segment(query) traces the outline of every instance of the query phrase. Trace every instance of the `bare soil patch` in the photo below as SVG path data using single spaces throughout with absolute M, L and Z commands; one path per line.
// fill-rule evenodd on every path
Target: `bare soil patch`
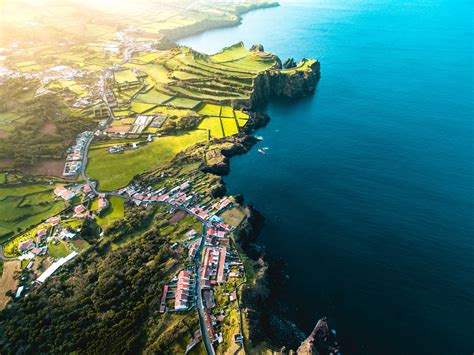
M 20 270 L 20 263 L 17 259 L 12 261 L 4 261 L 4 267 L 3 274 L 0 280 L 0 310 L 5 308 L 6 304 L 12 299 L 4 294 L 9 290 L 17 291 L 16 290 L 19 281 L 14 278 L 15 272 Z
M 234 207 L 230 209 L 221 214 L 221 216 L 224 220 L 227 223 L 235 227 L 239 226 L 245 217 L 246 216 L 244 211 L 243 211 L 237 207 Z
M 123 126 L 119 126 L 111 127 L 107 129 L 106 130 L 107 133 L 116 134 L 125 134 L 129 131 L 131 126 L 129 125 L 125 125 Z
M 41 175 L 54 176 L 64 178 L 63 175 L 62 177 L 65 162 L 64 160 L 50 159 L 45 160 L 40 160 L 37 164 L 33 166 L 21 167 L 20 170 L 25 173 L 37 175 Z M 67 179 L 70 180 L 75 180 L 75 176 Z
M 12 159 L 0 159 L 0 170 L 1 168 L 5 168 L 12 167 L 14 164 L 14 160 Z
M 187 216 L 187 212 L 182 210 L 180 210 L 177 212 L 171 217 L 170 222 L 172 224 L 176 224 L 180 222 L 181 220 Z

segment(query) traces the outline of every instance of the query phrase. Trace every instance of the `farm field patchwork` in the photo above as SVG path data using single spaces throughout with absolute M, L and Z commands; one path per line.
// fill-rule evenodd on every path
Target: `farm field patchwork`
M 198 129 L 207 130 L 209 130 L 211 137 L 217 138 L 221 138 L 224 137 L 224 133 L 222 127 L 220 119 L 220 117 L 206 117 L 208 118 L 204 118 L 198 127 Z

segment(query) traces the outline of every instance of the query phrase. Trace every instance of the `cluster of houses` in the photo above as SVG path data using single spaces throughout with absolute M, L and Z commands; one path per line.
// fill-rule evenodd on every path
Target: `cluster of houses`
M 84 155 L 86 152 L 86 147 L 88 142 L 92 136 L 94 132 L 86 131 L 79 134 L 74 145 L 67 150 L 68 155 L 67 156 L 65 165 L 63 173 L 64 176 L 76 176 L 82 171 Z
M 118 190 L 118 193 L 123 196 L 132 200 L 137 206 L 160 202 L 167 203 L 175 207 L 189 207 L 195 197 L 195 194 L 185 192 L 191 188 L 190 182 L 186 182 L 166 192 L 166 188 L 161 188 L 157 190 L 150 186 L 143 188 L 139 182 Z
M 53 216 L 46 220 L 46 222 L 37 229 L 34 237 L 19 242 L 18 247 L 19 252 L 27 255 L 30 259 L 37 255 L 38 256 L 46 255 L 48 248 L 48 241 L 58 238 L 62 240 L 73 239 L 77 233 L 72 231 L 68 228 L 61 225 L 61 216 Z
M 160 308 L 160 312 L 163 313 L 167 310 L 167 304 L 168 300 L 173 300 L 174 304 L 173 308 L 175 311 L 186 310 L 190 309 L 194 304 L 194 296 L 195 282 L 193 272 L 192 270 L 181 270 L 168 284 L 164 286 L 163 293 L 161 299 Z
M 36 234 L 34 238 L 31 238 L 24 241 L 19 242 L 18 248 L 21 253 L 26 253 L 30 252 L 36 255 L 41 256 L 47 253 L 47 246 L 45 242 L 48 232 L 48 228 L 44 227 L 36 231 Z

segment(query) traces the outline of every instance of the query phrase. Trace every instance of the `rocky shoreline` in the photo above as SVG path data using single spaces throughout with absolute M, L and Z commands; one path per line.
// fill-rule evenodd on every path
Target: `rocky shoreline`
M 264 249 L 255 244 L 265 224 L 265 218 L 254 206 L 248 205 L 249 214 L 239 232 L 237 239 L 246 255 L 257 263 L 259 270 L 255 270 L 259 281 L 253 286 L 247 286 L 243 288 L 242 300 L 250 326 L 251 342 L 253 346 L 270 340 L 273 349 L 285 353 L 290 349 L 299 349 L 298 353 L 307 354 L 309 349 L 317 353 L 314 334 L 306 338 L 303 332 L 293 323 L 286 319 L 282 311 L 283 306 L 275 301 L 277 290 L 284 286 L 287 277 L 285 273 L 285 263 L 281 260 L 276 260 L 266 253 Z M 256 83 L 256 93 L 253 97 L 256 103 L 250 106 L 263 105 L 273 98 L 282 97 L 294 99 L 312 94 L 320 77 L 320 66 L 318 61 L 306 73 L 296 72 L 289 74 L 271 75 L 264 73 Z M 258 141 L 252 133 L 270 123 L 270 117 L 263 112 L 254 112 L 252 116 L 252 122 L 246 132 L 237 137 L 220 139 L 230 145 L 220 150 L 221 158 L 214 164 L 201 168 L 204 172 L 220 176 L 224 176 L 230 173 L 230 159 L 235 156 L 247 153 Z M 221 180 L 218 190 L 218 195 L 224 195 L 226 191 L 225 183 Z
M 266 349 L 270 348 L 281 353 L 295 353 L 291 349 L 298 349 L 296 353 L 307 354 L 320 354 L 316 348 L 316 335 L 314 330 L 308 337 L 293 323 L 286 319 L 282 311 L 282 305 L 273 301 L 277 290 L 284 285 L 286 278 L 284 261 L 276 260 L 266 253 L 264 249 L 255 244 L 265 224 L 265 217 L 253 206 L 247 205 L 249 213 L 238 233 L 237 240 L 248 257 L 255 261 L 258 266 L 256 272 L 258 280 L 254 286 L 244 286 L 242 293 L 242 301 L 249 321 L 250 343 L 253 347 L 263 343 Z M 254 89 L 250 100 L 232 102 L 233 106 L 248 110 L 252 113 L 251 123 L 245 132 L 235 137 L 224 138 L 216 141 L 227 145 L 219 150 L 220 156 L 214 162 L 203 167 L 203 172 L 222 177 L 230 173 L 230 159 L 235 156 L 247 153 L 258 141 L 251 133 L 265 126 L 270 122 L 270 117 L 263 112 L 256 112 L 256 108 L 267 103 L 273 98 L 282 97 L 292 99 L 300 98 L 313 94 L 320 77 L 320 61 L 314 61 L 305 66 L 307 60 L 303 59 L 297 66 L 292 58 L 287 59 L 283 66 L 280 59 L 275 56 L 279 70 L 283 67 L 288 70 L 282 71 L 269 70 L 257 75 L 254 81 Z M 198 23 L 167 34 L 167 38 L 172 41 L 212 29 L 235 26 L 241 23 L 243 14 L 257 9 L 275 7 L 280 5 L 277 3 L 259 4 L 240 12 L 235 20 L 226 20 Z M 212 193 L 217 196 L 222 196 L 226 194 L 226 188 L 222 178 Z M 252 46 L 251 50 L 265 51 L 262 44 Z M 304 70 L 297 70 L 304 66 Z

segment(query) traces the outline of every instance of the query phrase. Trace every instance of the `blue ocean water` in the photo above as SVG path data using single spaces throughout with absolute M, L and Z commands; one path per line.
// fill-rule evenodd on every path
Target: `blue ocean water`
M 316 0 L 282 2 L 282 7 L 248 13 L 239 27 L 211 31 L 180 41 L 196 49 L 210 53 L 241 40 L 248 46 L 258 42 L 282 58 L 318 57 L 322 64 L 322 76 L 314 96 L 298 100 L 273 100 L 264 110 L 273 118 L 269 125 L 257 133 L 265 138 L 257 147 L 269 146 L 268 155 L 260 155 L 255 147 L 249 154 L 231 159 L 231 175 L 225 179 L 230 193 L 241 193 L 266 216 L 267 222 L 259 241 L 273 256 L 286 259 L 290 281 L 279 297 L 288 307 L 289 317 L 308 333 L 320 316 L 327 315 L 334 321 L 344 350 L 349 354 L 470 354 L 474 352 L 474 185 L 473 32 L 473 1 L 449 0 Z

